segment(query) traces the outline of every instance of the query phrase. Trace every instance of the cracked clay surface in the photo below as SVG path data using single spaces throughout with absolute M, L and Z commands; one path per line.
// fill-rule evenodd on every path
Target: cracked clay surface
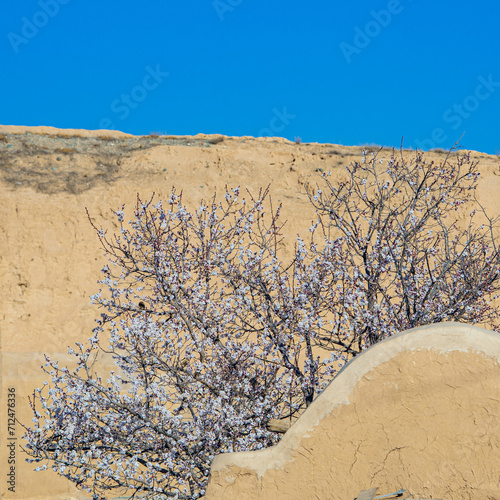
M 369 371 L 357 381 L 347 403 L 338 406 L 322 418 L 313 429 L 301 438 L 299 444 L 281 466 L 268 468 L 260 475 L 254 470 L 236 465 L 213 471 L 206 499 L 314 499 L 351 500 L 363 489 L 378 487 L 379 494 L 405 489 L 408 498 L 487 500 L 500 498 L 500 401 L 499 366 L 497 358 L 476 352 L 425 350 L 406 350 Z

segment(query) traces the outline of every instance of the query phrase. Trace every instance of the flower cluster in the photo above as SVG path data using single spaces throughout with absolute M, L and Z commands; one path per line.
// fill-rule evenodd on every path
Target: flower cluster
M 138 199 L 133 219 L 127 226 L 123 207 L 115 213 L 121 230 L 109 237 L 101 228 L 94 227 L 110 262 L 103 268 L 102 290 L 92 298 L 104 311 L 87 345 L 79 344 L 69 352 L 75 356 L 75 366 L 69 369 L 48 358 L 45 369 L 53 381 L 36 391 L 32 400 L 34 426 L 26 428 L 27 451 L 34 461 L 51 465 L 54 470 L 99 499 L 111 492 L 146 498 L 194 499 L 203 496 L 212 459 L 217 453 L 260 449 L 276 444 L 280 437 L 270 427 L 271 419 L 295 419 L 329 383 L 345 362 L 376 342 L 406 328 L 447 320 L 487 323 L 495 329 L 498 312 L 491 301 L 499 287 L 500 257 L 494 239 L 495 221 L 487 219 L 486 231 L 469 222 L 462 230 L 451 216 L 472 205 L 484 214 L 474 197 L 478 172 L 468 156 L 458 157 L 455 165 L 427 163 L 420 154 L 411 163 L 393 156 L 386 166 L 374 157 L 348 167 L 348 180 L 335 187 L 325 173 L 322 188 L 308 193 L 318 215 L 308 241 L 298 238 L 292 258 L 285 262 L 279 256 L 281 238 L 280 207 L 273 209 L 266 190 L 245 200 L 237 189 L 227 191 L 223 201 L 202 202 L 196 211 L 190 212 L 174 189 L 165 205 Z M 95 371 L 95 360 L 99 357 L 113 361 Z

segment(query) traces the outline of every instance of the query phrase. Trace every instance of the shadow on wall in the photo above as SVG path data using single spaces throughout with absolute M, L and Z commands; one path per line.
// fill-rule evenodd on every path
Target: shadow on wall
M 442 323 L 406 331 L 374 346 L 350 362 L 288 431 L 277 446 L 262 451 L 219 455 L 214 459 L 206 500 L 243 499 L 270 500 L 328 498 L 333 500 L 360 499 L 372 492 L 371 498 L 397 498 L 382 495 L 405 490 L 398 498 L 431 498 L 487 500 L 500 497 L 499 475 L 500 465 L 500 387 L 498 383 L 500 355 L 500 334 L 479 328 L 457 323 Z

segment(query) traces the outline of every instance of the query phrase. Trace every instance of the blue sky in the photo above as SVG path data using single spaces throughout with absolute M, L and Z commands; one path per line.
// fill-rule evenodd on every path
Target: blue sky
M 364 144 L 399 145 L 403 135 L 405 147 L 448 148 L 465 132 L 460 144 L 466 148 L 500 155 L 500 2 L 481 0 L 474 1 L 386 0 L 339 2 L 324 0 L 299 1 L 241 0 L 17 0 L 3 3 L 0 21 L 0 124 L 47 125 L 64 128 L 116 129 L 135 134 L 161 133 L 174 134 L 218 133 L 232 135 L 299 137 L 305 142 L 325 142 L 352 145 Z

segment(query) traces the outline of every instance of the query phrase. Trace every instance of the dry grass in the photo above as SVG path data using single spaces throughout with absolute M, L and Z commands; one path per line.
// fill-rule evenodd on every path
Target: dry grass
M 215 145 L 216 144 L 223 142 L 224 142 L 225 138 L 224 136 L 217 136 L 213 138 L 210 138 L 208 141 L 208 142 Z

